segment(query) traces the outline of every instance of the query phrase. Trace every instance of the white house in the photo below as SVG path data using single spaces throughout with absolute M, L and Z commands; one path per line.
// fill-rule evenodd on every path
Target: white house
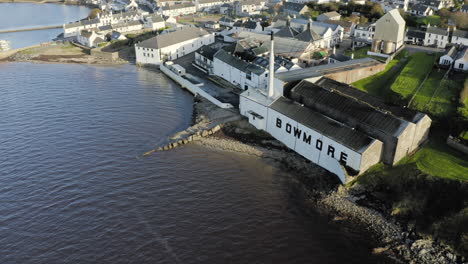
M 425 36 L 425 31 L 420 30 L 416 29 L 408 28 L 405 35 L 405 43 L 409 44 L 418 45 L 423 45 Z
M 167 16 L 173 16 L 173 17 L 191 14 L 193 14 L 197 12 L 195 4 L 191 3 L 181 3 L 183 4 L 179 4 L 167 5 L 160 8 L 159 11 L 162 15 Z
M 300 16 L 307 13 L 308 12 L 308 8 L 306 4 L 302 3 L 286 2 L 283 5 L 283 12 L 288 15 L 295 16 Z
M 323 22 L 329 20 L 333 20 L 337 21 L 340 20 L 341 16 L 340 14 L 335 11 L 331 11 L 333 12 L 328 12 L 320 14 L 317 18 L 317 21 Z
M 231 33 L 238 33 L 243 31 L 250 32 L 256 32 L 261 33 L 265 31 L 265 30 L 259 21 L 249 20 L 243 22 L 240 20 L 233 24 L 233 29 L 232 27 Z
M 454 62 L 454 68 L 455 70 L 464 71 L 468 71 L 468 47 L 464 47 L 459 53 L 457 57 Z
M 214 55 L 213 68 L 213 74 L 222 78 L 243 90 L 250 88 L 257 89 L 265 89 L 267 84 L 268 76 L 266 69 L 262 67 L 252 63 L 246 61 L 231 54 L 223 49 L 221 49 Z
M 429 6 L 421 4 L 416 4 L 411 8 L 410 13 L 417 16 L 432 16 L 434 13 L 432 9 Z
M 458 52 L 457 48 L 456 46 L 452 46 L 444 55 L 440 57 L 439 62 L 439 64 L 444 66 L 448 67 L 453 64 L 454 60 L 457 58 Z
M 100 44 L 105 42 L 105 36 L 102 34 L 98 34 L 96 31 L 92 30 L 82 30 L 77 36 L 77 41 L 81 44 L 88 47 L 92 48 L 96 47 Z
M 354 47 L 360 47 L 372 44 L 372 41 L 374 37 L 375 31 L 375 23 L 369 23 L 365 24 L 360 24 L 356 25 L 352 34 L 353 46 Z
M 65 24 L 63 25 L 64 33 L 64 37 L 66 38 L 71 37 L 75 37 L 83 30 L 87 30 L 99 27 L 104 25 L 100 19 L 96 18 L 97 19 L 89 19 L 81 20 L 76 22 Z
M 149 64 L 158 65 L 167 60 L 173 60 L 195 51 L 201 47 L 207 45 L 214 43 L 214 35 L 201 28 L 191 27 L 186 27 L 166 34 L 162 34 L 136 44 L 135 45 L 136 60 L 137 64 Z
M 218 7 L 222 5 L 227 2 L 231 2 L 230 1 L 224 0 L 197 0 L 195 1 L 197 10 L 211 10 L 216 7 Z
M 166 27 L 165 22 L 165 21 L 161 15 L 155 14 L 150 15 L 152 16 L 148 16 L 144 18 L 144 27 L 147 28 L 154 30 L 161 29 Z
M 208 74 L 213 74 L 214 60 L 214 56 L 218 50 L 211 46 L 203 46 L 203 47 L 196 51 L 195 54 L 195 59 L 193 63 L 194 66 Z
M 235 23 L 234 19 L 224 16 L 219 20 L 219 24 L 226 27 L 233 27 L 234 23 Z
M 424 42 L 424 46 L 434 46 L 438 48 L 445 48 L 449 41 L 449 33 L 448 29 L 446 29 L 435 27 L 428 25 L 425 35 Z
M 218 29 L 220 28 L 220 24 L 216 22 L 212 21 L 208 21 L 204 23 L 204 27 L 212 29 Z
M 468 31 L 466 31 L 455 29 L 453 32 L 451 40 L 452 45 L 453 44 L 459 44 L 463 45 L 468 46 Z
M 235 1 L 234 4 L 234 13 L 238 16 L 247 16 L 258 15 L 265 5 L 265 1 L 261 0 L 243 0 L 239 1 Z

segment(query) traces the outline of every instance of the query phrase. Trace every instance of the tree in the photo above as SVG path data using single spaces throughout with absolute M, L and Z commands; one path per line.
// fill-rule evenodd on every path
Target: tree
M 377 19 L 383 16 L 384 15 L 384 11 L 381 5 L 377 3 L 373 3 L 372 7 L 370 11 L 370 16 L 373 18 L 377 18 Z
M 350 16 L 349 17 L 347 20 L 356 24 L 359 23 L 360 20 L 359 16 L 358 16 L 354 14 Z
M 457 28 L 461 29 L 468 30 L 468 14 L 466 13 L 458 12 L 454 12 L 450 14 L 450 19 L 456 24 Z
M 364 16 L 361 16 L 359 19 L 359 23 L 362 24 L 368 23 L 368 18 Z
M 98 9 L 99 8 L 95 8 L 91 10 L 87 18 L 92 19 L 97 18 L 98 14 L 102 13 L 102 10 Z

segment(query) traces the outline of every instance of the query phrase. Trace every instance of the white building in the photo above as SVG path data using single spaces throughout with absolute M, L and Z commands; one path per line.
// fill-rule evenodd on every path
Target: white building
M 92 30 L 82 30 L 77 36 L 77 41 L 81 44 L 88 47 L 92 48 L 96 47 L 100 44 L 105 42 L 105 36 L 102 34 L 98 34 L 96 31 Z
M 196 12 L 196 6 L 192 3 L 181 3 L 183 4 L 179 4 L 167 5 L 162 7 L 158 10 L 162 15 L 166 16 L 170 16 L 174 17 L 197 13 Z
M 99 18 L 95 18 L 97 19 L 89 19 L 81 20 L 76 22 L 65 24 L 63 25 L 64 33 L 64 37 L 66 38 L 71 37 L 75 37 L 83 30 L 87 30 L 99 27 L 104 25 Z
M 136 60 L 137 64 L 149 64 L 158 65 L 167 60 L 173 60 L 195 51 L 205 45 L 209 45 L 214 43 L 214 35 L 201 28 L 191 27 L 185 27 L 179 30 L 165 34 L 162 34 L 147 40 L 140 42 L 135 45 Z
M 435 27 L 428 25 L 425 35 L 424 42 L 424 46 L 434 46 L 438 48 L 445 48 L 446 46 L 449 42 L 449 33 L 448 29 L 446 29 Z
M 454 68 L 455 70 L 464 71 L 468 71 L 468 47 L 464 47 L 459 53 L 457 57 L 454 62 Z
M 456 46 L 452 46 L 446 53 L 439 58 L 439 64 L 444 66 L 449 67 L 454 64 L 455 59 L 457 59 L 458 51 Z
M 144 18 L 144 27 L 147 28 L 154 30 L 156 30 L 161 29 L 166 27 L 165 21 L 161 15 L 157 14 L 153 14 L 150 16 L 148 16 Z
M 375 23 L 369 23 L 365 24 L 358 24 L 354 29 L 352 37 L 353 43 L 353 47 L 360 47 L 372 44 L 372 41 L 374 37 L 375 31 Z
M 214 55 L 213 68 L 213 74 L 222 78 L 241 89 L 245 90 L 249 88 L 259 89 L 260 88 L 265 89 L 267 84 L 268 76 L 267 78 L 268 73 L 264 68 L 252 63 L 246 61 L 238 57 L 231 54 L 223 49 L 221 49 Z
M 468 31 L 466 31 L 455 29 L 453 32 L 451 40 L 452 45 L 453 44 L 459 44 L 463 45 L 468 46 Z
M 231 2 L 232 1 L 224 0 L 195 0 L 197 10 L 211 10 L 214 8 L 222 6 L 223 4 L 227 2 Z
M 317 21 L 324 22 L 328 20 L 333 20 L 337 21 L 340 20 L 341 16 L 340 14 L 335 11 L 331 11 L 333 12 L 328 12 L 320 14 L 317 18 Z
M 405 43 L 415 45 L 424 45 L 425 31 L 420 30 L 416 29 L 408 28 L 405 35 Z
M 417 16 L 432 16 L 434 13 L 434 11 L 428 6 L 421 4 L 416 4 L 411 8 L 410 13 Z
M 404 43 L 405 33 L 405 27 L 406 23 L 399 13 L 398 9 L 393 9 L 376 21 L 375 26 L 375 32 L 372 43 L 371 52 L 379 54 L 389 54 L 393 53 L 399 49 Z
M 240 16 L 248 16 L 259 15 L 261 11 L 265 6 L 266 1 L 262 0 L 243 0 L 239 1 L 235 1 L 234 4 L 234 11 L 235 15 Z

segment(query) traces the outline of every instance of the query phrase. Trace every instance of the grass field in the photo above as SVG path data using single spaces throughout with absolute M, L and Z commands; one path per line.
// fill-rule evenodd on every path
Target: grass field
M 402 52 L 386 66 L 385 70 L 381 72 L 367 78 L 358 81 L 352 84 L 355 87 L 363 91 L 365 91 L 373 95 L 379 96 L 383 96 L 398 75 L 399 68 L 403 67 L 406 62 L 405 56 L 408 55 L 404 52 Z
M 458 112 L 459 116 L 466 120 L 468 120 L 468 97 L 467 97 L 464 102 L 462 106 L 458 107 Z
M 428 25 L 430 23 L 431 26 L 435 26 L 440 25 L 441 21 L 441 17 L 439 16 L 433 15 L 435 16 L 421 17 L 416 20 L 416 22 L 421 25 L 423 25 L 421 24 Z
M 410 98 L 416 90 L 428 73 L 431 71 L 436 55 L 430 55 L 422 52 L 418 52 L 411 55 L 409 62 L 406 65 L 390 88 L 396 93 L 400 95 L 405 100 Z
M 460 84 L 452 80 L 442 80 L 446 70 L 438 69 L 440 70 L 433 70 L 421 88 L 415 96 L 413 101 L 410 107 L 417 110 L 429 113 L 434 116 L 439 117 L 445 117 L 454 114 L 456 111 L 456 104 L 452 101 L 457 99 Z M 433 95 L 432 101 L 430 101 Z
M 365 58 L 365 57 L 369 57 L 369 55 L 367 55 L 367 51 L 371 50 L 370 49 L 369 45 L 364 47 L 358 48 L 353 51 L 349 50 L 345 52 L 345 55 L 350 56 L 351 56 L 352 53 L 354 53 L 354 59 Z
M 459 136 L 461 138 L 468 141 L 468 130 L 461 132 Z

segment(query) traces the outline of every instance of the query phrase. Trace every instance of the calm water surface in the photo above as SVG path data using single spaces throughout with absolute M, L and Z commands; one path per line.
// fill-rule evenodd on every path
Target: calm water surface
M 65 23 L 76 21 L 86 17 L 89 13 L 90 9 L 86 7 L 79 6 L 48 4 L 18 3 L 0 3 L 0 31 L 6 30 L 30 28 L 61 25 Z M 38 44 L 44 42 L 49 41 L 64 31 L 62 28 L 54 29 L 34 31 L 9 33 L 0 34 L 0 39 L 7 40 L 11 42 L 13 48 L 19 48 Z
M 46 264 L 63 263 L 320 263 L 378 263 L 370 254 L 370 247 L 358 233 L 344 234 L 329 224 L 318 214 L 305 213 L 291 188 L 286 174 L 250 156 L 214 151 L 193 145 L 139 159 L 134 158 L 161 143 L 171 134 L 188 126 L 191 118 L 193 98 L 159 73 L 137 68 L 133 66 L 103 67 L 72 65 L 9 63 L 0 65 L 0 263 Z

